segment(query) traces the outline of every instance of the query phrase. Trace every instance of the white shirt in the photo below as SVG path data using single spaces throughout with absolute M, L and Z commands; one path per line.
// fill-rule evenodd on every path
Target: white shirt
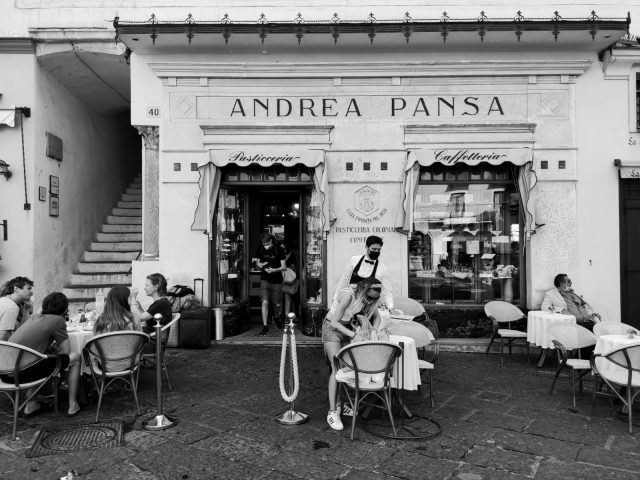
M 378 263 L 375 278 L 381 281 L 383 287 L 381 294 L 385 304 L 388 309 L 394 308 L 392 289 L 389 277 L 389 271 L 385 264 L 378 259 Z M 336 293 L 348 285 L 354 269 L 363 255 L 356 255 L 348 262 L 335 288 Z M 365 254 L 365 258 L 361 264 L 358 273 L 360 277 L 365 278 L 370 276 L 375 266 L 366 262 L 368 258 Z
M 17 321 L 20 310 L 19 306 L 10 298 L 8 296 L 0 297 L 0 331 L 6 331 L 13 332 L 17 327 Z

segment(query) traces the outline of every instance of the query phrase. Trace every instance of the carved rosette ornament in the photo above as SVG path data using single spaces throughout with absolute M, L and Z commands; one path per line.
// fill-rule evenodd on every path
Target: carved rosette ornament
M 159 136 L 159 128 L 156 126 L 137 126 L 138 133 L 144 138 L 145 149 L 150 150 L 158 150 Z

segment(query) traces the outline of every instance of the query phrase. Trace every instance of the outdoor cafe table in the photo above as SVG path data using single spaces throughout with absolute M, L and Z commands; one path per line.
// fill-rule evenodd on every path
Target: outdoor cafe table
M 549 326 L 559 322 L 572 323 L 576 323 L 575 316 L 571 315 L 556 313 L 548 311 L 528 311 L 527 326 L 527 341 L 534 346 L 538 346 L 542 348 L 542 353 L 537 366 L 542 368 L 548 349 L 555 349 L 548 331 Z

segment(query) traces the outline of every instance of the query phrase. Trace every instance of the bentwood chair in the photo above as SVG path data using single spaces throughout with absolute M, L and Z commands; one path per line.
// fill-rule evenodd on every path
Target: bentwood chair
M 406 297 L 396 297 L 394 300 L 394 308 L 401 311 L 405 315 L 409 315 L 414 317 L 418 317 L 426 313 L 426 312 L 422 304 L 418 301 L 414 299 Z
M 161 328 L 161 367 L 167 381 L 169 391 L 172 391 L 172 389 L 164 357 L 171 329 L 180 319 L 180 313 L 172 313 L 172 320 Z M 156 366 L 156 354 L 155 350 L 156 340 L 156 335 L 155 331 L 149 335 L 150 339 L 150 346 L 148 346 L 146 350 L 152 350 L 152 353 L 144 353 L 142 359 L 145 366 Z
M 364 341 L 345 346 L 337 353 L 334 360 L 336 365 L 336 379 L 349 401 L 353 414 L 351 430 L 351 439 L 354 440 L 354 432 L 360 406 L 364 406 L 386 410 L 389 416 L 393 431 L 395 437 L 396 433 L 391 406 L 391 376 L 394 363 L 403 351 L 399 346 L 389 342 L 373 341 Z
M 515 330 L 510 327 L 512 323 L 522 320 L 526 320 L 525 314 L 516 306 L 510 303 L 502 301 L 491 301 L 485 304 L 484 310 L 486 315 L 493 323 L 493 333 L 485 353 L 489 353 L 495 338 L 500 337 L 501 362 L 504 363 L 504 341 L 506 340 L 510 355 L 512 351 L 512 344 L 517 341 L 523 341 L 527 348 L 527 359 L 529 363 L 529 345 L 526 331 Z M 503 325 L 507 328 L 502 327 Z
M 28 402 L 34 399 L 48 381 L 54 381 L 53 394 L 55 411 L 58 412 L 58 374 L 62 363 L 58 356 L 42 354 L 35 350 L 12 342 L 0 341 L 0 391 L 6 394 L 14 406 L 12 440 L 16 440 L 18 412 L 24 409 Z M 51 373 L 46 377 L 32 381 L 21 381 L 20 374 L 30 367 L 34 366 L 49 358 L 56 359 L 56 364 Z M 33 389 L 21 403 L 20 396 L 20 390 Z M 7 377 L 11 377 L 14 381 L 8 381 Z M 5 377 L 6 383 L 1 377 Z
M 595 345 L 596 341 L 595 335 L 587 329 L 581 326 L 571 323 L 556 323 L 549 326 L 548 331 L 550 337 L 556 349 L 558 357 L 558 367 L 553 381 L 551 385 L 549 393 L 552 394 L 556 382 L 562 370 L 567 367 L 571 369 L 572 377 L 572 394 L 573 406 L 576 406 L 575 394 L 576 370 L 581 371 L 577 379 L 579 383 L 580 390 L 582 393 L 582 380 L 584 376 L 591 372 L 591 366 L 589 360 L 580 358 L 580 349 Z M 571 358 L 570 353 L 577 350 L 578 354 L 578 358 Z
M 618 322 L 597 322 L 593 328 L 593 332 L 597 338 L 603 335 L 621 335 L 628 334 L 631 329 L 636 334 L 640 334 L 640 331 L 636 328 L 624 323 Z
M 431 407 L 434 408 L 433 385 L 433 375 L 435 364 L 439 355 L 439 346 L 432 333 L 428 328 L 419 323 L 411 321 L 400 321 L 389 324 L 388 328 L 391 334 L 407 336 L 414 339 L 416 348 L 419 354 L 418 365 L 421 373 L 424 371 L 428 372 L 429 395 Z
M 592 402 L 592 417 L 595 412 L 596 406 L 596 394 L 612 397 L 617 397 L 626 407 L 628 411 L 628 417 L 629 433 L 632 433 L 632 424 L 633 404 L 637 396 L 640 392 L 640 342 L 614 350 L 606 355 L 598 354 L 592 355 L 590 359 L 590 366 L 597 378 L 601 378 L 608 386 L 609 393 L 599 392 L 594 384 Z M 602 362 L 611 362 L 611 368 L 607 368 Z M 618 387 L 625 387 L 627 391 L 621 389 Z
M 138 415 L 140 411 L 137 395 L 137 386 L 142 349 L 149 340 L 149 336 L 143 332 L 133 331 L 117 331 L 94 336 L 85 346 L 83 352 L 85 362 L 89 367 L 95 385 L 99 395 L 96 417 L 96 422 L 98 421 L 104 392 L 112 383 L 119 379 L 130 386 L 135 400 Z

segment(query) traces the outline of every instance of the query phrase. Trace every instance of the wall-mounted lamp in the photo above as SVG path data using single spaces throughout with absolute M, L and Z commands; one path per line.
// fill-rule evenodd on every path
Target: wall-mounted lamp
M 0 159 L 0 175 L 4 175 L 5 176 L 7 180 L 12 176 L 12 174 L 8 167 L 11 166 L 4 161 L 5 160 Z

